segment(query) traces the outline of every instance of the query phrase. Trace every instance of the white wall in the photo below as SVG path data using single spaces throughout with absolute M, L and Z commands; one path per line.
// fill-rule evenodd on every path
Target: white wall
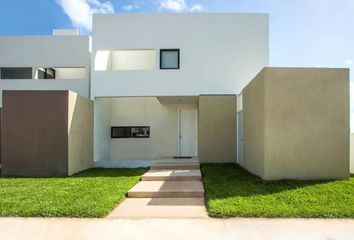
M 160 70 L 158 64 L 154 70 L 120 71 L 92 71 L 92 97 L 113 96 L 137 96 L 223 94 L 233 94 L 241 92 L 241 90 L 263 67 L 268 65 L 268 16 L 263 14 L 205 13 L 201 14 L 183 13 L 179 14 L 115 14 L 93 15 L 93 54 L 96 50 L 137 49 L 149 49 L 180 48 L 180 70 Z M 157 51 L 156 60 L 159 64 L 159 55 Z
M 98 98 L 95 102 L 95 161 L 112 160 L 150 160 L 165 157 L 177 156 L 178 150 L 178 108 L 192 108 L 197 109 L 197 104 L 184 104 L 180 105 L 174 104 L 170 104 L 162 105 L 156 97 L 143 97 L 135 98 Z M 110 139 L 110 126 L 150 126 L 150 138 L 122 138 Z
M 103 160 L 110 160 L 111 144 L 110 134 L 111 120 L 112 103 L 110 98 L 101 98 L 95 100 L 94 105 L 94 161 Z
M 0 39 L 0 67 L 32 67 L 33 71 L 32 79 L 24 80 L 0 80 L 0 89 L 5 90 L 71 90 L 83 96 L 88 97 L 89 95 L 90 58 L 89 43 L 90 39 L 86 36 L 2 36 Z M 37 67 L 84 67 L 87 69 L 84 79 L 66 80 L 35 80 L 35 72 Z

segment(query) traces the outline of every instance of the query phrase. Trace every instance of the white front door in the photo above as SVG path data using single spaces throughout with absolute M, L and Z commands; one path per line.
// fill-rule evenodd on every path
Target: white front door
M 197 110 L 195 109 L 180 109 L 179 112 L 179 155 L 182 157 L 193 156 L 197 156 Z

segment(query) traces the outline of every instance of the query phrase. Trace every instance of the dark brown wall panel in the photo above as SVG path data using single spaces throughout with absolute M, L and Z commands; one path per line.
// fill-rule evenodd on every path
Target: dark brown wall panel
M 1 153 L 2 159 L 2 175 L 8 175 L 31 176 L 55 176 L 68 174 L 68 91 L 3 91 L 3 98 L 2 121 L 2 149 Z

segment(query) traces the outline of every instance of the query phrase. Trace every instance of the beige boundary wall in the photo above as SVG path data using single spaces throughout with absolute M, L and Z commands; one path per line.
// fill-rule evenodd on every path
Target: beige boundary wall
M 91 167 L 93 162 L 92 155 L 93 148 L 92 144 L 93 112 L 93 105 L 92 101 L 79 96 L 75 93 L 68 91 L 3 91 L 2 134 L 2 174 L 16 176 L 66 176 Z
M 257 76 L 243 91 L 243 110 L 244 124 L 243 128 L 244 150 L 243 167 L 267 180 L 282 179 L 342 179 L 349 178 L 349 69 L 290 68 L 265 68 Z
M 70 91 L 68 94 L 68 138 L 68 174 L 71 175 L 80 171 L 93 167 L 93 124 L 94 110 L 93 101 L 81 96 L 76 93 Z
M 199 98 L 198 125 L 198 156 L 201 163 L 211 162 L 215 163 L 236 162 L 236 99 L 236 95 L 201 95 Z

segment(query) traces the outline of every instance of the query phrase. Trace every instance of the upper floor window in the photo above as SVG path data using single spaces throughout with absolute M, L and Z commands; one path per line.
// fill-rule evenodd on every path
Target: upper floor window
M 55 70 L 52 68 L 38 68 L 37 71 L 37 79 L 55 79 Z
M 179 69 L 180 67 L 180 50 L 178 49 L 160 49 L 160 69 Z
M 36 71 L 35 75 L 35 79 L 60 79 L 64 80 L 66 79 L 70 80 L 79 79 L 85 79 L 86 75 L 86 68 L 84 67 L 74 67 L 70 68 L 64 67 L 66 68 L 59 67 L 55 67 L 53 68 L 37 68 Z
M 0 78 L 3 79 L 32 79 L 32 68 L 30 67 L 10 67 L 8 68 L 0 68 Z
M 156 67 L 156 51 L 153 49 L 130 49 L 126 50 L 97 50 L 95 58 L 95 71 L 105 71 L 110 70 L 114 71 L 131 70 L 154 70 Z

